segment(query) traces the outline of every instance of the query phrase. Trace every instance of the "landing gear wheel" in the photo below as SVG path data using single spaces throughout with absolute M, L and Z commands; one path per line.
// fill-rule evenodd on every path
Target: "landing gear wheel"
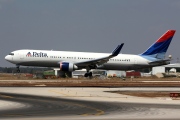
M 89 72 L 89 77 L 92 77 L 92 72 Z
M 20 73 L 20 70 L 17 70 L 17 73 Z
M 20 72 L 19 66 L 15 67 L 17 68 L 16 72 L 17 70 L 17 73 L 21 73 Z
M 92 72 L 89 72 L 89 77 L 91 80 L 92 76 Z
M 92 78 L 92 72 L 88 72 L 84 74 L 84 77 L 87 77 Z
M 89 75 L 89 73 L 85 73 L 84 76 L 84 77 L 88 77 Z

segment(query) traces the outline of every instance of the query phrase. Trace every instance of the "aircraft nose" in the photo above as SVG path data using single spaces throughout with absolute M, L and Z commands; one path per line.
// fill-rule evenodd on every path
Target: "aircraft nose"
M 5 56 L 5 60 L 7 60 L 7 56 Z
M 7 55 L 6 57 L 5 55 L 5 60 L 9 61 L 10 59 L 11 58 Z

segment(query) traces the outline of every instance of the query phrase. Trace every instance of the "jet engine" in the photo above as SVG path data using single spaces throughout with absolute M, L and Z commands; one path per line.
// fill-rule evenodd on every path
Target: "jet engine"
M 63 71 L 73 71 L 78 69 L 78 67 L 72 63 L 64 62 L 60 62 L 60 70 Z

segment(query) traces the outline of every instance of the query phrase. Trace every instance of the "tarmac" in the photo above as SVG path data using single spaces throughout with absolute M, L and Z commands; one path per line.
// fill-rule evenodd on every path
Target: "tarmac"
M 180 92 L 180 88 L 176 87 L 124 87 L 116 88 L 94 87 L 0 87 L 0 119 L 17 120 L 21 118 L 24 120 L 28 120 L 32 119 L 36 120 L 43 119 L 59 120 L 60 119 L 70 119 L 74 120 L 85 119 L 99 119 L 97 120 L 111 119 L 113 120 L 120 119 L 124 120 L 139 119 L 147 120 L 152 119 L 180 119 L 180 114 L 178 114 L 180 111 L 180 100 L 173 100 L 169 97 L 146 98 L 142 97 L 138 97 L 106 92 L 104 91 L 159 91 Z

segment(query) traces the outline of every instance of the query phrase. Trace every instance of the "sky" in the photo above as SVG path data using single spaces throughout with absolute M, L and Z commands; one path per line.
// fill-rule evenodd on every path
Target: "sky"
M 139 54 L 145 51 L 150 46 L 163 34 L 169 29 L 175 29 L 176 33 L 170 45 L 166 55 L 172 54 L 173 59 L 172 63 L 177 62 L 177 58 L 180 58 L 179 50 L 180 40 L 180 0 L 0 0 L 0 67 L 14 67 L 15 65 L 8 62 L 4 59 L 6 55 L 15 50 L 24 49 L 33 49 L 54 50 L 67 51 L 92 52 L 111 53 L 112 51 L 118 44 L 125 43 L 121 53 L 126 54 Z

